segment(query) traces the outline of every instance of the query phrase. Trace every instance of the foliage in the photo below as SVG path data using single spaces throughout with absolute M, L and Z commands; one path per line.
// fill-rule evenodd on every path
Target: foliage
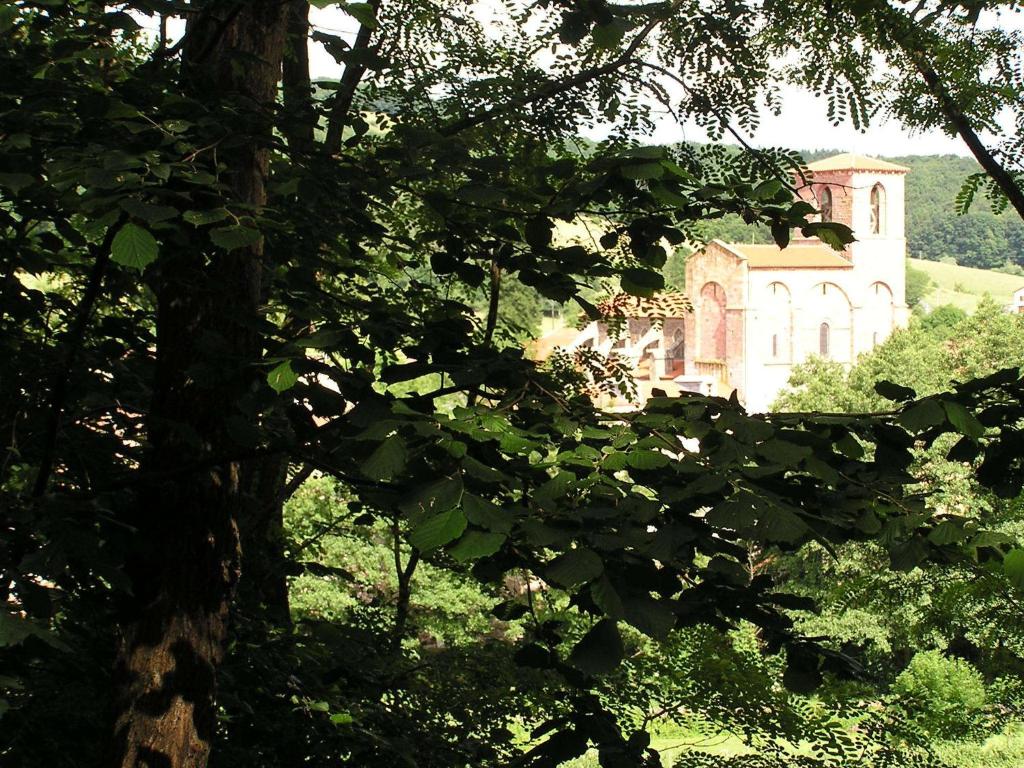
M 969 663 L 961 659 L 947 657 L 935 650 L 916 653 L 907 667 L 896 678 L 892 689 L 912 718 L 918 721 L 931 733 L 947 737 L 961 736 L 971 731 L 976 725 L 985 703 L 985 689 L 982 677 Z
M 213 747 L 218 765 L 555 765 L 595 747 L 605 765 L 655 765 L 642 732 L 602 696 L 602 683 L 622 667 L 628 642 L 664 642 L 676 631 L 754 625 L 759 646 L 744 667 L 807 694 L 828 675 L 858 672 L 852 656 L 800 631 L 793 613 L 808 602 L 749 566 L 752 556 L 877 540 L 897 568 L 959 560 L 986 564 L 998 579 L 1013 543 L 952 512 L 934 517 L 911 469 L 917 449 L 977 462 L 977 484 L 1008 497 L 1021 489 L 1021 380 L 1013 368 L 924 399 L 889 383 L 886 410 L 874 416 L 750 415 L 730 399 L 655 397 L 640 411 L 613 415 L 594 408 L 576 372 L 541 368 L 525 359 L 510 319 L 528 325 L 535 295 L 595 312 L 587 293 L 605 280 L 638 297 L 663 289 L 666 248 L 693 238 L 702 223 L 731 216 L 766 227 L 781 246 L 795 231 L 841 248 L 852 236 L 846 226 L 818 222 L 789 186 L 804 161 L 792 151 L 645 147 L 635 140 L 651 125 L 649 95 L 665 99 L 664 72 L 689 86 L 673 106 L 718 134 L 731 123 L 753 128 L 761 96 L 776 100 L 775 38 L 792 16 L 754 3 L 699 4 L 511 3 L 488 30 L 474 5 L 401 1 L 340 6 L 360 25 L 355 40 L 304 24 L 305 3 L 98 3 L 9 3 L 0 14 L 0 229 L 2 261 L 0 431 L 7 441 L 0 481 L 4 765 L 66 764 L 108 741 L 117 764 L 205 765 Z M 315 89 L 301 63 L 310 35 L 338 61 L 340 78 Z M 598 243 L 561 245 L 553 230 L 584 215 L 598 217 L 606 229 Z M 189 17 L 180 43 L 148 37 L 136 20 Z M 609 138 L 586 153 L 567 149 L 582 125 L 608 122 Z M 958 373 L 989 364 L 993 355 L 955 347 Z M 710 647 L 724 679 L 737 657 Z M 57 702 L 59 672 L 75 698 Z M 532 730 L 527 744 L 512 731 L 517 723 Z M 524 307 L 501 315 L 502 296 Z M 868 113 L 853 97 L 856 122 Z M 113 729 L 95 714 L 113 711 Z

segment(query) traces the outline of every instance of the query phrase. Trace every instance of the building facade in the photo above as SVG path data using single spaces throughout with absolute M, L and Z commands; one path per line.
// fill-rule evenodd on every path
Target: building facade
M 633 363 L 641 397 L 657 388 L 673 395 L 688 390 L 727 396 L 734 390 L 753 413 L 767 410 L 790 377 L 793 366 L 815 355 L 847 364 L 886 339 L 895 328 L 906 325 L 909 315 L 905 299 L 904 181 L 908 168 L 872 158 L 844 153 L 809 165 L 812 175 L 799 193 L 820 211 L 822 220 L 844 223 L 852 229 L 857 240 L 840 253 L 816 239 L 794 239 L 784 250 L 772 245 L 751 245 L 714 241 L 687 259 L 685 287 L 693 310 L 665 315 L 654 323 L 644 316 L 630 319 L 629 332 L 614 340 L 601 323 L 594 323 L 575 338 L 569 349 L 585 344 L 605 353 L 623 354 Z

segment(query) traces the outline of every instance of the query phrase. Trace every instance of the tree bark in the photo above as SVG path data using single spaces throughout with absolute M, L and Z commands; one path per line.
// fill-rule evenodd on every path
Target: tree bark
M 292 149 L 307 152 L 313 148 L 315 136 L 316 114 L 313 103 L 308 51 L 309 22 L 308 18 L 310 3 L 306 0 L 291 0 L 288 4 L 288 26 L 286 47 L 283 65 L 283 78 L 282 87 L 285 116 L 283 131 Z
M 261 459 L 258 463 L 252 485 L 252 502 L 245 507 L 240 523 L 245 578 L 240 582 L 238 608 L 251 617 L 279 627 L 289 627 L 291 623 L 285 549 L 283 511 L 287 496 L 281 492 L 286 485 L 289 460 L 285 453 L 276 453 Z
M 254 329 L 260 312 L 262 243 L 225 253 L 213 253 L 202 243 L 161 257 L 157 282 L 157 360 L 149 422 L 150 449 L 141 471 L 175 480 L 142 486 L 134 519 L 137 549 L 127 566 L 134 592 L 121 620 L 115 675 L 114 739 L 109 764 L 121 768 L 203 768 L 207 763 L 216 722 L 215 697 L 217 668 L 223 657 L 229 609 L 239 575 L 240 548 L 237 521 L 249 496 L 245 491 L 252 469 L 243 461 L 227 462 L 200 470 L 183 470 L 212 457 L 239 453 L 228 428 L 231 418 L 254 418 L 240 410 L 252 390 L 262 343 Z M 241 140 L 218 154 L 236 201 L 258 207 L 264 205 L 272 106 L 281 72 L 287 7 L 278 0 L 255 0 L 244 3 L 208 2 L 193 16 L 183 57 L 182 83 L 185 94 L 216 106 L 228 100 L 245 114 L 231 129 Z

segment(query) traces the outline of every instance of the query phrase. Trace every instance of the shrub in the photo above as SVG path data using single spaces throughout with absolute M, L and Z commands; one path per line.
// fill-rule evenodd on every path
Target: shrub
M 932 735 L 953 738 L 966 735 L 977 723 L 987 698 L 981 674 L 969 663 L 960 659 L 948 658 L 937 650 L 918 652 L 908 666 L 896 679 L 893 690 L 909 717 Z

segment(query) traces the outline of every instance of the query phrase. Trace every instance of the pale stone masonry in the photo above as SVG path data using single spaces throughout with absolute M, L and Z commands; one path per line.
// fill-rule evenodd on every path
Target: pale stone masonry
M 629 324 L 624 336 L 613 340 L 599 322 L 591 325 L 568 343 L 568 350 L 588 345 L 607 355 L 613 351 L 632 361 L 641 399 L 657 388 L 673 395 L 685 390 L 726 395 L 734 389 L 751 412 L 766 411 L 789 379 L 793 366 L 816 354 L 847 365 L 886 339 L 895 328 L 907 325 L 909 314 L 905 299 L 904 178 L 908 168 L 870 157 L 843 153 L 808 165 L 813 175 L 800 194 L 822 212 L 822 218 L 850 226 L 858 240 L 839 253 L 816 239 L 794 239 L 785 250 L 772 245 L 747 245 L 714 241 L 689 257 L 686 266 L 686 290 L 694 311 L 677 313 L 653 325 L 644 316 Z M 606 403 L 623 408 L 627 403 Z

